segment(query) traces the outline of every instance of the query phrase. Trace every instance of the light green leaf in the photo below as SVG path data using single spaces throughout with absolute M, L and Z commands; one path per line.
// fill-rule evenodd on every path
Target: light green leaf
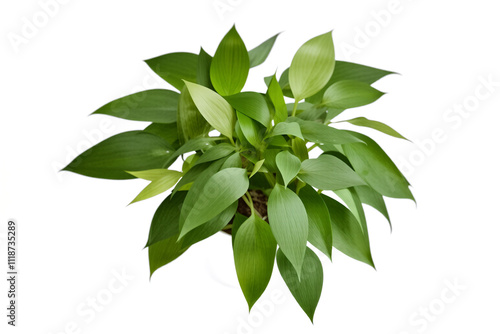
M 249 71 L 250 65 L 249 56 L 245 45 L 234 26 L 225 36 L 219 45 L 213 58 L 210 71 L 210 75 L 213 86 L 218 93 L 224 96 L 236 94 L 244 87 Z
M 179 52 L 177 53 L 171 53 L 150 59 L 146 60 L 145 61 L 152 70 L 162 78 L 180 91 L 184 85 L 183 79 L 192 82 L 196 82 L 197 77 L 198 55 L 190 53 Z
M 407 139 L 392 128 L 385 124 L 381 122 L 370 120 L 364 117 L 360 117 L 352 119 L 343 121 L 341 122 L 348 122 L 354 125 L 359 126 L 366 127 L 374 129 L 391 136 L 402 139 L 407 140 L 409 139 Z
M 296 177 L 301 168 L 301 160 L 286 150 L 281 152 L 276 155 L 276 164 L 280 172 L 284 182 L 285 187 Z
M 248 52 L 249 56 L 250 66 L 250 68 L 255 67 L 263 63 L 267 58 L 274 45 L 276 40 L 279 35 L 279 33 L 278 33 L 261 44 Z
M 115 135 L 97 144 L 81 154 L 68 165 L 63 170 L 72 172 L 91 177 L 110 179 L 131 179 L 135 177 L 125 171 L 147 170 L 149 169 L 162 168 L 171 156 L 173 150 L 167 142 L 161 138 L 148 132 L 138 131 L 130 131 Z
M 280 273 L 293 296 L 300 306 L 313 323 L 314 314 L 321 295 L 323 283 L 323 270 L 321 262 L 315 253 L 311 249 L 307 248 L 303 265 L 302 265 L 300 278 L 299 276 L 294 268 L 293 264 L 287 258 L 281 248 L 277 251 L 277 262 Z
M 284 135 L 294 136 L 300 138 L 300 139 L 304 139 L 302 134 L 300 125 L 298 123 L 294 122 L 283 122 L 276 124 L 273 129 L 269 135 L 269 137 Z
M 353 80 L 363 82 L 369 85 L 390 74 L 394 74 L 394 72 L 387 71 L 354 63 L 342 61 L 337 61 L 336 63 L 334 72 L 329 81 L 324 88 L 314 95 L 306 99 L 306 101 L 314 104 L 321 103 L 325 90 L 335 82 L 346 80 Z
M 208 150 L 196 161 L 196 165 L 199 164 L 203 163 L 220 159 L 228 156 L 232 153 L 235 152 L 235 148 L 233 145 L 226 143 L 222 143 L 215 146 L 208 148 Z
M 308 159 L 303 161 L 299 175 L 300 179 L 316 188 L 324 190 L 337 190 L 360 185 L 364 185 L 366 184 L 360 176 L 346 164 L 338 158 L 331 155 L 322 155 L 315 159 Z
M 174 195 L 169 195 L 160 205 L 157 209 L 153 217 L 151 224 L 147 243 L 145 247 L 148 247 L 158 242 L 169 238 L 179 234 L 179 220 L 181 208 L 184 200 L 186 196 L 186 192 L 179 192 Z
M 149 169 L 151 170 L 137 171 L 128 171 L 126 172 L 138 178 L 140 178 L 146 180 L 153 181 L 163 177 L 166 176 L 170 175 L 172 171 L 171 171 L 167 169 Z
M 358 221 L 360 225 L 361 230 L 365 235 L 365 237 L 368 237 L 368 233 L 365 213 L 364 212 L 361 201 L 354 188 L 345 189 L 337 190 L 335 192 L 347 206 L 354 215 Z
M 299 197 L 291 190 L 277 183 L 271 193 L 268 200 L 268 213 L 269 221 L 273 234 L 276 239 L 278 244 L 283 252 L 293 265 L 299 275 L 301 271 L 305 253 L 308 235 L 308 219 L 306 211 Z
M 242 196 L 248 189 L 249 181 L 245 169 L 241 168 L 227 168 L 218 172 L 208 179 L 196 201 L 191 208 L 187 208 L 188 212 L 187 217 L 183 223 L 181 220 L 180 237 L 184 236 L 187 232 L 203 224 L 217 215 Z M 189 192 L 193 191 L 192 187 Z M 184 206 L 188 203 L 185 201 Z
M 303 137 L 307 140 L 313 142 L 320 144 L 330 144 L 334 145 L 341 144 L 357 142 L 362 142 L 360 139 L 354 136 L 350 133 L 348 131 L 336 129 L 327 125 L 319 123 L 313 121 L 309 121 L 303 120 L 299 118 L 290 117 L 286 122 L 295 122 L 299 123 Z
M 353 143 L 348 145 L 342 145 L 343 150 L 356 172 L 376 191 L 382 195 L 395 198 L 405 198 L 415 200 L 408 187 L 409 183 L 393 162 L 375 141 L 364 135 L 354 132 L 349 132 L 354 136 L 365 142 L 366 144 Z
M 321 197 L 311 186 L 307 185 L 300 189 L 299 196 L 307 212 L 309 224 L 309 228 L 308 241 L 332 260 L 332 249 L 333 245 L 332 236 L 332 228 L 328 209 Z
M 269 87 L 267 93 L 274 106 L 275 110 L 274 120 L 276 124 L 283 122 L 287 119 L 288 115 L 287 109 L 282 90 L 279 84 L 276 79 L 276 76 L 274 75 L 269 83 Z
M 227 137 L 232 138 L 232 136 L 235 120 L 235 112 L 229 103 L 219 95 L 213 91 L 203 86 L 192 83 L 186 82 L 186 85 L 193 100 L 196 106 L 205 119 L 219 132 Z
M 139 193 L 130 204 L 150 198 L 162 193 L 174 186 L 182 175 L 182 172 L 167 170 L 168 173 L 161 177 L 154 180 Z M 134 175 L 131 171 L 130 173 Z
M 335 54 L 331 31 L 313 38 L 302 45 L 294 56 L 289 71 L 289 78 L 290 86 L 296 101 L 299 101 L 315 94 L 326 85 L 333 73 L 335 65 Z
M 266 101 L 263 95 L 259 93 L 253 92 L 242 92 L 237 94 L 224 97 L 231 105 L 234 109 L 257 121 L 266 127 L 270 126 L 271 119 L 271 115 Z
M 262 166 L 265 161 L 265 159 L 261 159 L 263 160 L 260 160 L 255 164 L 253 169 L 249 177 L 251 178 L 253 176 L 260 170 Z
M 342 81 L 339 81 L 328 87 L 324 94 L 322 104 L 323 104 L 331 108 L 340 109 L 348 109 L 363 106 L 374 102 L 380 98 L 380 97 L 385 94 L 365 83 L 351 80 L 346 80 Z
M 271 277 L 273 269 L 277 245 L 270 228 L 268 224 L 256 215 L 252 215 L 238 229 L 233 248 L 235 265 L 239 283 L 244 294 L 250 310 L 265 290 Z
M 191 139 L 207 135 L 211 129 L 210 125 L 199 111 L 194 102 L 186 86 L 184 86 L 181 91 L 178 107 L 177 116 L 178 133 L 179 135 L 180 143 L 183 144 Z
M 237 116 L 240 128 L 244 136 L 249 143 L 256 148 L 260 148 L 262 145 L 262 140 L 260 134 L 259 136 L 259 131 L 258 126 L 254 120 L 249 117 L 238 111 L 237 112 Z
M 175 123 L 177 118 L 177 108 L 179 97 L 179 93 L 164 89 L 152 89 L 129 95 L 113 101 L 96 110 L 93 114 L 103 114 L 125 119 L 129 120 L 153 122 L 158 123 Z

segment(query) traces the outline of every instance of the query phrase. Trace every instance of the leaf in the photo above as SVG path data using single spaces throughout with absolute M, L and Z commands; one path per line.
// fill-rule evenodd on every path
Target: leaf
M 215 146 L 208 148 L 208 150 L 197 160 L 196 164 L 200 164 L 203 163 L 220 159 L 228 156 L 232 153 L 235 152 L 235 148 L 233 145 L 226 143 L 222 143 Z
M 196 202 L 192 207 L 187 209 L 189 212 L 183 224 L 181 221 L 181 229 L 180 238 L 188 232 L 213 218 L 242 196 L 248 189 L 249 183 L 245 168 L 228 168 L 220 171 L 208 179 Z
M 145 247 L 148 247 L 158 242 L 174 236 L 179 233 L 179 218 L 182 205 L 187 193 L 185 192 L 180 192 L 174 195 L 169 195 L 160 205 L 157 209 L 153 217 L 150 229 L 147 243 Z
M 224 97 L 231 105 L 234 109 L 257 121 L 266 127 L 270 126 L 271 120 L 271 115 L 266 101 L 263 95 L 259 93 L 253 92 L 244 92 Z
M 268 213 L 269 221 L 273 234 L 276 239 L 278 244 L 283 252 L 293 265 L 299 275 L 300 275 L 306 249 L 308 234 L 308 219 L 306 211 L 299 197 L 291 190 L 277 183 L 271 193 L 268 200 Z
M 170 90 L 160 89 L 153 89 L 140 92 L 123 97 L 106 104 L 91 114 L 103 114 L 129 120 L 162 123 L 175 123 L 177 118 L 177 107 L 179 98 L 179 94 Z
M 407 140 L 409 139 L 407 139 L 392 128 L 385 124 L 381 122 L 370 120 L 364 117 L 360 117 L 352 119 L 343 121 L 341 122 L 348 122 L 354 125 L 359 126 L 366 127 L 374 129 L 391 136 L 402 139 Z
M 183 79 L 192 82 L 196 82 L 197 74 L 198 57 L 196 54 L 181 52 L 176 53 L 171 53 L 146 60 L 145 61 L 152 70 L 162 78 L 180 91 L 184 85 Z
M 308 159 L 303 161 L 299 175 L 300 179 L 316 188 L 324 190 L 337 190 L 360 185 L 365 185 L 364 180 L 346 164 L 338 158 L 331 155 L 322 155 L 315 159 Z
M 259 131 L 256 123 L 249 117 L 238 111 L 237 112 L 237 116 L 240 128 L 244 136 L 249 143 L 256 148 L 260 148 L 262 145 L 262 140 L 259 134 Z
M 183 254 L 187 249 L 182 247 L 181 243 L 176 242 L 177 239 L 177 235 L 173 235 L 175 236 L 162 240 L 148 247 L 148 252 L 150 268 L 150 276 L 152 276 L 155 271 L 161 267 L 173 261 Z
M 299 101 L 316 93 L 326 85 L 333 73 L 335 65 L 335 54 L 331 31 L 313 38 L 302 45 L 294 56 L 289 71 L 289 78 L 290 86 L 296 101 Z
M 166 191 L 175 185 L 182 175 L 182 173 L 177 171 L 167 170 L 168 173 L 165 173 L 165 175 L 155 179 L 138 194 L 130 204 L 150 198 L 162 193 Z M 133 172 L 128 172 L 133 175 L 136 176 Z
M 298 137 L 292 139 L 292 149 L 295 155 L 302 161 L 303 161 L 309 158 L 308 151 L 308 149 L 304 140 Z
M 235 238 L 237 234 L 237 232 L 241 226 L 249 217 L 247 217 L 237 212 L 236 213 L 234 217 L 231 230 L 232 242 L 233 249 L 234 247 Z
M 263 160 L 260 160 L 255 164 L 253 169 L 249 177 L 250 178 L 254 176 L 261 168 L 263 164 L 265 161 L 265 159 L 261 159 Z
M 371 206 L 380 212 L 387 219 L 392 231 L 392 226 L 390 218 L 383 196 L 381 195 L 369 186 L 356 186 L 355 189 L 362 203 L 364 203 Z
M 366 238 L 368 238 L 368 232 L 366 219 L 363 207 L 361 201 L 353 187 L 348 189 L 343 189 L 334 191 L 342 200 L 347 206 L 354 215 L 358 221 L 360 225 L 360 227 Z
M 269 137 L 284 135 L 294 136 L 300 138 L 300 139 L 304 139 L 302 134 L 300 125 L 298 123 L 294 122 L 284 122 L 276 124 L 273 128 L 273 129 L 269 135 Z
M 81 154 L 70 163 L 63 170 L 72 172 L 91 177 L 110 179 L 131 179 L 135 177 L 125 171 L 133 171 L 160 168 L 167 162 L 172 154 L 170 145 L 164 140 L 150 133 L 141 131 L 130 131 L 115 135 L 97 144 Z
M 350 257 L 374 267 L 369 242 L 362 231 L 358 221 L 351 211 L 337 201 L 323 194 L 321 196 L 329 211 L 332 225 L 333 237 L 333 246 L 340 251 Z
M 202 225 L 194 229 L 186 234 L 183 238 L 181 242 L 183 247 L 189 247 L 219 232 L 229 223 L 231 219 L 235 214 L 237 209 L 238 202 L 236 201 L 224 210 L 218 215 Z
M 221 168 L 221 169 L 232 168 L 242 168 L 242 160 L 239 152 L 236 152 L 228 157 L 224 162 Z
M 296 177 L 301 168 L 301 160 L 286 150 L 281 152 L 276 155 L 276 164 L 280 172 L 284 182 L 285 187 Z
M 283 122 L 287 119 L 288 115 L 286 104 L 284 98 L 283 92 L 279 84 L 276 79 L 276 76 L 274 75 L 269 83 L 269 87 L 267 93 L 274 106 L 275 110 L 274 120 L 276 124 Z
M 292 118 L 292 117 L 287 120 L 287 122 L 295 122 L 299 123 L 301 131 L 303 136 L 306 140 L 320 144 L 330 144 L 334 145 L 341 144 L 357 142 L 362 142 L 360 139 L 354 136 L 350 133 L 348 131 L 336 129 L 327 125 L 318 123 L 313 121 L 308 121 L 297 118 Z
M 146 180 L 153 181 L 163 177 L 166 176 L 170 175 L 172 171 L 171 171 L 167 169 L 149 169 L 151 170 L 137 171 L 128 171 L 126 172 L 138 178 L 140 178 Z
M 165 124 L 156 123 L 152 123 L 143 130 L 143 132 L 147 132 L 155 135 L 163 139 L 167 142 L 173 147 L 174 143 L 178 140 L 177 123 Z
M 293 94 L 290 88 L 289 79 L 289 68 L 288 68 L 284 71 L 283 71 L 281 75 L 279 80 L 279 84 L 283 92 L 283 95 L 287 97 L 294 98 Z
M 393 162 L 374 140 L 368 137 L 355 132 L 349 132 L 354 136 L 365 142 L 366 144 L 353 143 L 348 145 L 342 145 L 342 149 L 352 165 L 355 171 L 376 191 L 382 195 L 395 198 L 405 198 L 415 200 L 408 187 L 409 183 Z
M 187 153 L 200 150 L 207 150 L 215 141 L 220 138 L 206 137 L 200 137 L 191 139 L 179 148 L 173 153 L 171 154 L 170 158 L 165 165 L 169 165 L 172 163 L 180 156 Z M 167 166 L 162 166 L 165 167 Z
M 302 188 L 298 194 L 306 210 L 308 218 L 309 226 L 308 241 L 326 255 L 331 261 L 332 257 L 332 251 L 333 243 L 332 228 L 328 209 L 321 197 L 311 186 L 307 185 Z
M 334 72 L 329 81 L 324 88 L 314 95 L 306 99 L 306 101 L 315 104 L 320 103 L 323 97 L 325 90 L 335 82 L 346 80 L 353 80 L 363 82 L 369 85 L 390 74 L 394 74 L 394 72 L 387 71 L 354 63 L 342 61 L 337 61 L 336 63 Z
M 197 80 L 196 82 L 201 85 L 211 89 L 213 88 L 213 86 L 210 79 L 210 69 L 212 61 L 212 57 L 207 53 L 205 51 L 202 47 L 200 50 L 198 57 L 197 76 Z
M 193 187 L 195 191 L 189 193 L 187 197 L 192 203 L 194 203 L 196 196 L 201 190 L 208 178 L 214 174 L 220 169 L 224 162 L 224 158 L 216 161 L 198 165 L 194 166 L 187 172 L 185 174 L 177 184 L 172 193 L 176 193 L 182 187 L 186 186 L 191 183 L 196 183 L 197 185 Z M 183 214 L 183 222 L 187 215 L 187 210 Z
M 300 278 L 298 275 L 293 265 L 285 255 L 281 248 L 277 251 L 277 262 L 280 273 L 295 299 L 303 310 L 308 316 L 312 322 L 317 305 L 321 295 L 323 283 L 323 271 L 321 262 L 315 253 L 311 249 L 307 248 L 303 265 L 302 265 Z
M 276 40 L 279 35 L 279 33 L 261 43 L 261 44 L 248 52 L 250 64 L 250 68 L 255 67 L 263 63 L 267 58 L 274 45 Z
M 380 97 L 385 94 L 365 83 L 351 80 L 345 80 L 343 81 L 339 81 L 328 87 L 324 94 L 322 103 L 330 108 L 341 109 L 348 109 L 363 106 L 374 102 L 380 98 Z
M 240 92 L 244 85 L 248 76 L 250 65 L 248 53 L 244 43 L 233 25 L 233 27 L 225 36 L 220 43 L 212 60 L 210 71 L 210 75 L 212 83 L 216 91 L 223 96 L 232 95 Z
M 253 215 L 245 221 L 238 230 L 238 234 L 236 235 L 233 248 L 235 265 L 239 283 L 246 299 L 250 310 L 265 290 L 271 278 L 273 269 L 277 245 L 270 228 L 268 224 L 256 215 Z
M 184 86 L 181 91 L 178 107 L 177 116 L 178 133 L 179 135 L 180 143 L 183 144 L 191 139 L 199 137 L 208 134 L 211 128 L 210 124 L 206 120 L 199 111 L 194 102 L 186 86 Z
M 213 91 L 203 86 L 192 83 L 186 82 L 186 85 L 193 100 L 196 106 L 205 119 L 218 131 L 227 137 L 232 138 L 232 136 L 235 120 L 235 114 L 230 104 L 219 95 Z

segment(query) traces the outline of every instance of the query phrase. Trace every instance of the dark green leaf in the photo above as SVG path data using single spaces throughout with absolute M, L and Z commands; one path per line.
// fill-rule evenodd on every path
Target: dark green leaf
M 249 143 L 256 148 L 260 148 L 262 144 L 262 140 L 260 134 L 259 136 L 259 131 L 258 126 L 254 120 L 249 117 L 238 111 L 237 116 L 240 128 L 244 136 Z
M 300 138 L 297 137 L 292 139 L 292 149 L 295 155 L 302 161 L 303 161 L 309 158 L 308 151 L 308 149 L 304 140 Z
M 348 122 L 354 125 L 359 126 L 366 127 L 374 129 L 391 136 L 402 139 L 407 140 L 409 139 L 407 139 L 392 128 L 385 124 L 377 121 L 366 119 L 368 118 L 362 117 L 352 119 L 343 121 L 341 122 Z
M 251 118 L 257 121 L 266 127 L 270 126 L 271 118 L 270 111 L 268 107 L 267 103 L 263 95 L 259 93 L 253 92 L 244 92 L 224 97 L 230 103 L 233 108 Z
M 207 135 L 211 128 L 210 124 L 205 119 L 199 111 L 194 102 L 186 86 L 184 86 L 181 91 L 178 108 L 177 119 L 179 137 L 181 144 L 183 144 L 191 139 Z
M 196 164 L 200 164 L 203 163 L 220 159 L 229 156 L 231 153 L 235 152 L 235 148 L 233 145 L 226 143 L 222 143 L 215 146 L 208 148 L 208 149 L 196 162 Z
M 388 221 L 392 231 L 392 226 L 390 218 L 383 196 L 381 195 L 369 186 L 356 186 L 355 189 L 362 203 L 364 203 L 371 206 L 383 214 Z
M 286 104 L 284 98 L 283 92 L 279 84 L 276 79 L 276 76 L 274 75 L 271 80 L 269 84 L 268 92 L 267 93 L 274 106 L 275 110 L 274 120 L 276 125 L 277 124 L 285 121 L 288 115 Z
M 205 51 L 202 47 L 200 51 L 198 58 L 197 77 L 197 83 L 208 88 L 212 89 L 213 87 L 210 78 L 210 69 L 212 61 L 212 57 L 207 53 Z
M 165 124 L 156 123 L 152 123 L 143 130 L 145 132 L 151 133 L 163 139 L 169 143 L 173 147 L 175 147 L 174 144 L 178 139 L 177 123 Z
M 148 250 L 150 270 L 151 277 L 155 271 L 161 267 L 173 261 L 185 252 L 187 248 L 182 247 L 181 243 L 177 242 L 177 235 L 173 236 L 163 240 L 149 246 Z
M 263 63 L 267 58 L 276 40 L 279 35 L 278 33 L 258 46 L 248 52 L 249 56 L 250 64 L 250 68 L 255 67 Z
M 176 53 L 171 53 L 146 60 L 145 61 L 152 70 L 162 78 L 180 91 L 184 85 L 183 79 L 192 82 L 196 82 L 197 76 L 198 57 L 196 54 L 181 52 Z
M 334 145 L 341 144 L 357 142 L 362 142 L 361 140 L 347 131 L 343 130 L 336 129 L 327 125 L 311 121 L 308 121 L 297 118 L 290 117 L 286 122 L 295 122 L 299 123 L 303 137 L 307 140 L 320 144 L 330 144 Z

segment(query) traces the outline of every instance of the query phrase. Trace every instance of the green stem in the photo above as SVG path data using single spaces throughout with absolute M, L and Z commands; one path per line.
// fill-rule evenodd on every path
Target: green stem
M 251 209 L 251 213 L 254 214 L 255 210 L 253 204 L 253 200 L 252 202 L 251 196 L 247 191 L 242 198 L 245 202 L 250 208 Z
M 296 100 L 295 100 L 293 109 L 292 114 L 292 115 L 290 116 L 295 117 L 298 105 L 298 102 L 300 101 Z
M 308 148 L 308 152 L 310 152 L 312 150 L 316 147 L 318 147 L 318 145 L 316 142 L 315 144 Z

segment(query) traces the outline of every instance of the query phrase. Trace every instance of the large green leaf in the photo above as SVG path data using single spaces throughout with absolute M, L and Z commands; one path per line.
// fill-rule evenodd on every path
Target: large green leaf
M 197 160 L 195 164 L 200 164 L 220 159 L 229 156 L 230 154 L 235 152 L 235 148 L 233 145 L 226 143 L 222 143 L 211 147 Z
M 321 262 L 315 253 L 311 249 L 307 248 L 303 265 L 302 265 L 300 278 L 299 276 L 294 268 L 293 264 L 287 258 L 281 248 L 277 251 L 277 262 L 280 273 L 292 294 L 300 306 L 313 323 L 314 314 L 321 295 L 323 283 L 323 270 Z
M 345 80 L 343 81 L 339 81 L 333 84 L 325 91 L 322 103 L 330 108 L 339 109 L 348 109 L 363 106 L 374 102 L 380 98 L 384 94 L 376 89 L 365 83 L 351 80 Z
M 301 168 L 301 162 L 299 158 L 292 154 L 288 151 L 283 151 L 278 153 L 276 157 L 276 164 L 280 172 L 284 182 L 285 187 L 296 177 Z
M 234 244 L 237 233 L 242 224 L 246 221 L 249 217 L 243 215 L 237 212 L 236 212 L 235 216 L 234 216 L 231 228 L 232 245 L 234 249 Z
M 177 123 L 164 124 L 158 123 L 152 123 L 143 130 L 145 132 L 151 133 L 161 138 L 168 142 L 172 147 L 175 147 L 174 144 L 178 139 Z
M 161 267 L 173 261 L 185 252 L 187 249 L 182 246 L 180 242 L 176 242 L 177 238 L 177 234 L 173 236 L 168 238 L 149 246 L 148 250 L 150 270 L 151 277 L 155 271 Z
M 238 206 L 238 202 L 236 201 L 225 209 L 219 214 L 202 225 L 195 228 L 186 234 L 183 238 L 181 242 L 183 247 L 188 247 L 205 239 L 215 234 L 223 229 L 229 223 L 231 219 L 235 214 Z
M 377 210 L 382 214 L 383 214 L 388 221 L 392 231 L 392 226 L 390 218 L 383 196 L 377 192 L 369 186 L 356 186 L 355 189 L 362 203 L 364 203 L 371 206 Z
M 205 135 L 210 131 L 210 125 L 198 110 L 186 86 L 181 89 L 180 100 L 179 98 L 177 117 L 178 132 L 181 145 L 191 139 Z
M 234 26 L 225 36 L 220 43 L 212 60 L 210 75 L 212 83 L 216 91 L 223 96 L 232 95 L 240 92 L 244 85 L 248 76 L 250 65 L 249 56 L 247 50 L 243 41 L 236 30 Z
M 290 86 L 296 102 L 315 94 L 326 85 L 333 73 L 335 65 L 335 54 L 331 31 L 313 38 L 302 45 L 294 56 L 289 71 L 289 78 Z
M 179 93 L 164 89 L 153 89 L 140 92 L 120 98 L 109 103 L 98 109 L 92 114 L 103 114 L 125 119 L 129 120 L 142 121 L 161 123 L 172 123 L 176 122 L 177 116 L 177 108 L 179 97 Z
M 348 122 L 354 125 L 359 126 L 366 127 L 374 129 L 391 136 L 402 139 L 407 140 L 409 140 L 403 136 L 389 126 L 381 122 L 370 120 L 364 117 L 358 117 L 353 119 L 342 121 L 343 122 Z
M 187 192 L 182 191 L 173 195 L 169 195 L 160 205 L 157 209 L 153 217 L 150 228 L 149 235 L 146 247 L 148 247 L 158 242 L 174 236 L 179 233 L 179 220 L 181 209 L 183 202 L 186 197 Z
M 197 84 L 186 82 L 186 85 L 193 100 L 195 105 L 206 120 L 218 131 L 227 137 L 232 138 L 232 136 L 235 120 L 235 112 L 228 102 L 218 94 L 208 88 Z
M 226 96 L 225 99 L 230 103 L 233 108 L 251 118 L 257 121 L 266 127 L 270 126 L 271 119 L 271 115 L 266 101 L 263 95 L 259 93 L 253 92 L 242 92 L 230 96 Z
M 308 241 L 331 259 L 332 257 L 332 249 L 333 245 L 332 236 L 332 228 L 328 209 L 321 197 L 311 186 L 307 185 L 301 189 L 300 188 L 299 196 L 306 210 L 308 216 L 309 226 Z
M 367 144 L 358 143 L 354 143 L 342 146 L 344 153 L 347 157 L 355 170 L 375 191 L 385 196 L 396 198 L 406 198 L 414 200 L 414 197 L 408 187 L 409 183 L 393 162 L 375 141 L 364 135 L 354 132 L 349 132 Z
M 339 81 L 348 80 L 353 80 L 363 82 L 370 85 L 375 82 L 384 77 L 390 74 L 394 74 L 394 72 L 387 71 L 359 64 L 349 62 L 341 61 L 337 61 L 336 63 L 334 72 L 329 81 L 324 88 L 314 95 L 306 99 L 307 101 L 315 104 L 321 102 L 324 93 L 326 89 L 334 83 Z
M 134 198 L 130 204 L 150 198 L 162 193 L 174 186 L 182 175 L 181 172 L 163 169 L 165 171 L 162 176 L 152 179 L 150 184 L 149 184 Z M 139 173 L 129 172 L 131 174 L 137 177 L 141 177 Z
M 197 83 L 208 88 L 212 89 L 213 87 L 210 77 L 210 69 L 212 61 L 212 57 L 207 53 L 205 51 L 203 48 L 200 48 L 199 56 L 198 56 L 197 79 Z
M 322 155 L 315 159 L 308 159 L 303 161 L 299 175 L 300 179 L 316 188 L 324 190 L 337 190 L 360 185 L 364 185 L 366 184 L 360 176 L 346 164 L 341 160 L 331 155 Z
M 258 126 L 255 121 L 241 112 L 237 111 L 237 116 L 239 124 L 241 131 L 246 139 L 250 144 L 256 148 L 260 148 L 262 144 L 262 140 L 260 134 L 259 136 L 259 131 Z
M 358 221 L 351 211 L 337 201 L 323 194 L 321 196 L 329 211 L 332 225 L 333 237 L 333 246 L 340 251 L 350 257 L 374 267 L 373 260 L 371 254 L 370 247 L 368 239 L 363 232 Z
M 249 180 L 245 169 L 241 168 L 228 168 L 220 171 L 208 179 L 197 199 L 197 200 L 191 208 L 187 208 L 188 212 L 187 216 L 184 222 L 181 221 L 180 236 L 184 236 L 186 233 L 208 221 L 217 215 L 241 197 L 248 190 Z M 189 204 L 185 201 L 184 205 Z M 190 192 L 194 190 L 191 188 Z
M 263 63 L 267 58 L 274 45 L 276 40 L 279 35 L 279 33 L 261 43 L 261 44 L 248 52 L 249 56 L 250 66 L 250 68 L 255 67 Z
M 283 92 L 279 84 L 276 79 L 276 76 L 274 75 L 269 83 L 269 87 L 267 93 L 274 106 L 275 110 L 274 118 L 275 124 L 285 121 L 288 115 L 286 104 L 284 98 Z
M 259 298 L 265 290 L 271 277 L 273 269 L 277 245 L 270 228 L 268 224 L 256 215 L 252 215 L 239 228 L 236 235 L 233 247 L 235 266 L 239 282 L 250 309 Z
M 278 244 L 286 256 L 300 275 L 306 247 L 308 235 L 308 219 L 306 210 L 299 197 L 291 190 L 277 183 L 271 193 L 268 200 L 268 214 L 270 226 Z
M 302 139 L 304 139 L 302 134 L 300 125 L 298 123 L 294 122 L 283 122 L 276 124 L 273 128 L 273 129 L 269 135 L 269 137 L 282 135 L 286 135 L 298 137 Z
M 287 118 L 287 122 L 295 122 L 299 123 L 303 137 L 307 140 L 320 144 L 329 144 L 333 145 L 357 142 L 363 142 L 361 140 L 347 131 L 334 128 L 327 125 L 311 121 L 302 120 L 302 119 L 294 117 Z
M 152 70 L 162 78 L 180 91 L 184 85 L 183 79 L 192 82 L 196 82 L 197 76 L 198 57 L 196 54 L 181 52 L 176 53 L 171 53 L 146 60 L 145 61 Z
M 70 163 L 63 170 L 72 172 L 91 177 L 110 179 L 131 179 L 135 177 L 125 171 L 133 171 L 162 168 L 169 159 L 172 154 L 172 149 L 166 141 L 159 137 L 150 133 L 141 131 L 131 131 L 115 135 L 97 144 L 81 154 Z

